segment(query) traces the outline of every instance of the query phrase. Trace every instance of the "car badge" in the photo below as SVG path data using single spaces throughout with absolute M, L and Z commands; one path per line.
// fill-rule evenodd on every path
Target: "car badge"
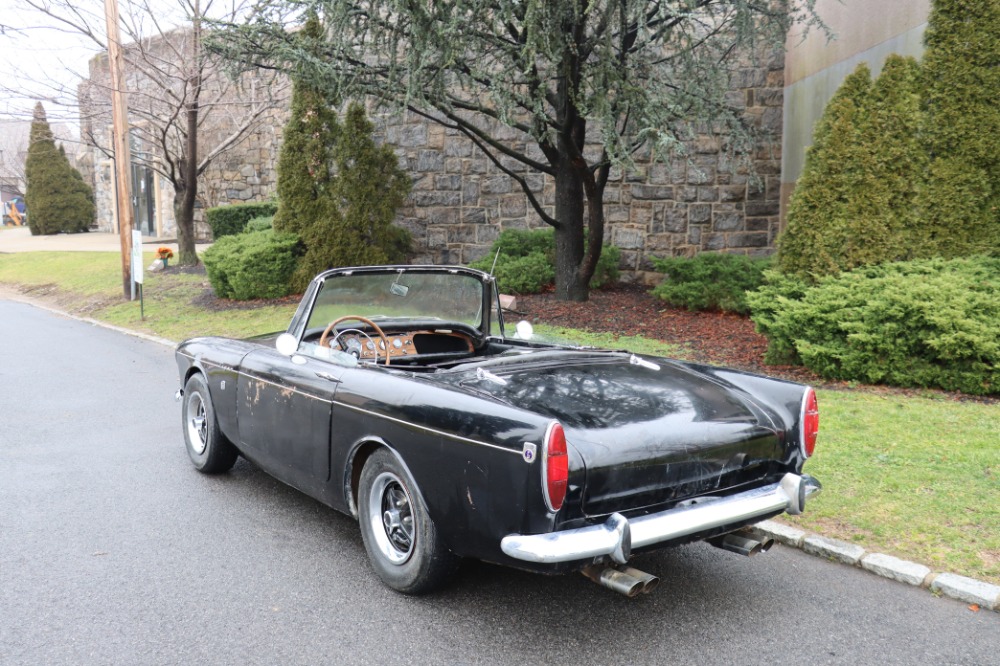
M 533 463 L 536 457 L 537 449 L 537 445 L 533 443 L 524 443 L 522 453 L 523 458 L 525 462 L 530 464 Z

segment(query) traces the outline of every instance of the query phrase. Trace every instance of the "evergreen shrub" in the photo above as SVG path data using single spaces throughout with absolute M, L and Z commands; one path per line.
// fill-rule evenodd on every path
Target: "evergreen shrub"
M 665 273 L 665 278 L 651 293 L 672 305 L 694 311 L 705 310 L 719 310 L 733 312 L 744 315 L 749 313 L 745 292 L 758 289 L 764 282 L 763 272 L 772 264 L 771 258 L 752 258 L 744 255 L 715 253 L 703 253 L 690 258 L 653 258 L 652 262 L 657 272 Z
M 28 225 L 32 235 L 47 235 L 61 233 L 77 233 L 87 231 L 95 218 L 95 207 L 92 189 L 84 182 L 80 172 L 71 166 L 61 145 L 57 147 L 41 103 L 37 103 L 31 125 L 28 151 L 25 161 L 26 192 L 24 197 L 28 216 Z
M 269 215 L 265 216 L 256 217 L 248 221 L 244 229 L 245 233 L 264 231 L 273 228 L 274 215 Z
M 226 236 L 214 243 L 202 256 L 210 282 L 217 297 L 238 300 L 247 300 L 263 298 L 278 298 L 292 293 L 291 281 L 301 250 L 298 235 L 265 230 Z
M 986 252 L 1000 255 L 1000 107 L 996 99 L 1000 84 L 1000 3 L 963 0 L 933 0 L 924 37 L 925 49 L 922 60 L 922 96 L 926 119 L 921 136 L 931 160 L 931 168 L 919 209 L 926 221 L 932 238 L 941 242 L 938 256 L 954 257 Z
M 911 387 L 941 388 L 977 395 L 1000 395 L 1000 259 L 983 257 L 946 260 L 939 258 L 869 266 L 808 284 L 792 277 L 768 275 L 777 279 L 748 296 L 758 330 L 767 336 L 771 345 L 767 361 L 797 361 L 824 378 Z
M 786 228 L 778 240 L 778 265 L 781 270 L 813 279 L 870 264 L 911 259 L 921 254 L 920 241 L 924 239 L 915 229 L 922 223 L 916 213 L 919 184 L 929 161 L 919 138 L 922 117 L 919 94 L 919 66 L 914 59 L 893 55 L 888 58 L 879 77 L 872 83 L 867 65 L 863 62 L 848 76 L 828 104 L 815 130 L 813 145 L 807 150 L 805 167 L 790 200 Z
M 206 211 L 205 218 L 212 231 L 213 237 L 216 241 L 226 236 L 242 233 L 246 228 L 249 221 L 257 218 L 275 215 L 278 206 L 276 202 L 266 201 L 227 205 L 210 208 Z
M 469 264 L 473 268 L 489 272 L 492 268 L 501 292 L 519 294 L 537 293 L 554 284 L 555 276 L 555 251 L 554 230 L 550 228 L 532 230 L 512 229 L 503 231 L 484 257 Z M 590 288 L 598 288 L 619 279 L 620 248 L 606 244 L 602 249 L 602 253 L 590 283 Z

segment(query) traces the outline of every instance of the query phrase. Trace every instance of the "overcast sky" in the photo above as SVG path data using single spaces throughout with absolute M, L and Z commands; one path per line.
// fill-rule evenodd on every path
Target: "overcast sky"
M 29 120 L 36 100 L 41 100 L 51 121 L 76 125 L 76 110 L 57 103 L 73 92 L 82 75 L 86 74 L 88 61 L 98 50 L 94 44 L 81 35 L 54 28 L 55 22 L 41 13 L 22 11 L 17 0 L 0 0 L 0 25 L 4 25 L 4 33 L 0 38 L 0 122 Z M 80 0 L 81 7 L 89 5 L 103 11 L 103 0 Z

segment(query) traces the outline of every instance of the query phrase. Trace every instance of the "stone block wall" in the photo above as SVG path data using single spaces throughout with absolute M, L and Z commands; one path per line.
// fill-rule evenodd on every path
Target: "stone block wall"
M 747 67 L 734 72 L 729 102 L 741 106 L 749 118 L 768 135 L 752 156 L 756 178 L 729 158 L 718 136 L 700 136 L 688 146 L 688 155 L 665 163 L 654 161 L 647 155 L 637 160 L 637 168 L 631 172 L 613 171 L 605 192 L 606 241 L 622 249 L 622 268 L 632 279 L 653 279 L 651 256 L 689 256 L 705 251 L 735 252 L 757 256 L 772 253 L 779 228 L 780 175 L 783 86 L 783 58 L 778 54 L 760 67 Z M 413 235 L 417 252 L 415 261 L 431 263 L 467 263 L 483 256 L 502 229 L 545 226 L 518 184 L 457 131 L 433 124 L 414 114 L 377 116 L 378 138 L 394 146 L 401 165 L 413 177 L 413 190 L 398 219 Z M 530 173 L 520 163 L 504 158 L 504 165 L 522 176 L 549 215 L 554 209 L 554 181 L 542 174 Z M 494 128 L 497 136 L 519 150 L 526 150 L 519 133 L 505 128 Z M 544 160 L 537 148 L 533 157 Z

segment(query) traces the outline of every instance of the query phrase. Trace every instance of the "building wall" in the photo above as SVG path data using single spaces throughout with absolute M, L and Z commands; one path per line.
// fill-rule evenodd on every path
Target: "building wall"
M 789 197 L 804 166 L 806 149 L 812 142 L 813 129 L 829 100 L 845 78 L 862 62 L 866 62 L 875 76 L 879 73 L 887 57 L 894 53 L 920 58 L 923 51 L 923 36 L 930 10 L 931 0 L 817 0 L 817 12 L 834 34 L 830 41 L 822 31 L 813 29 L 804 35 L 802 26 L 796 26 L 788 35 L 784 74 L 784 93 L 783 140 L 781 168 L 781 192 L 782 218 Z
M 748 117 L 767 134 L 751 157 L 758 178 L 751 178 L 747 167 L 732 163 L 718 136 L 700 136 L 689 145 L 690 156 L 660 164 L 640 155 L 635 172 L 613 173 L 605 195 L 606 240 L 622 249 L 622 270 L 641 280 L 652 268 L 651 257 L 692 255 L 702 251 L 723 251 L 758 255 L 771 253 L 779 224 L 780 176 L 784 59 L 780 51 L 754 67 L 748 62 L 733 72 L 730 102 L 744 109 Z M 378 138 L 394 146 L 401 163 L 413 178 L 413 189 L 397 220 L 413 234 L 417 262 L 467 263 L 484 255 L 501 230 L 544 226 L 515 181 L 500 170 L 465 137 L 412 115 L 373 112 Z M 207 207 L 270 198 L 276 191 L 276 167 L 287 110 L 279 110 L 258 130 L 217 159 L 200 180 L 196 234 L 208 238 L 202 212 Z M 99 84 L 107 78 L 107 57 L 99 55 L 91 64 L 91 86 L 81 86 L 81 104 L 92 110 L 84 124 L 98 145 L 109 145 L 110 120 Z M 95 188 L 100 229 L 115 229 L 112 161 L 97 147 L 90 149 L 88 176 Z M 172 208 L 173 193 L 166 179 L 157 178 L 158 235 L 166 238 L 176 233 Z M 546 176 L 521 171 L 550 213 L 554 203 L 554 183 Z M 498 137 L 515 145 L 524 139 L 513 130 L 497 128 Z M 207 127 L 208 135 L 226 133 L 225 125 Z M 131 86 L 150 85 L 133 79 Z M 202 146 L 213 144 L 209 135 Z M 511 161 L 513 169 L 525 168 Z

